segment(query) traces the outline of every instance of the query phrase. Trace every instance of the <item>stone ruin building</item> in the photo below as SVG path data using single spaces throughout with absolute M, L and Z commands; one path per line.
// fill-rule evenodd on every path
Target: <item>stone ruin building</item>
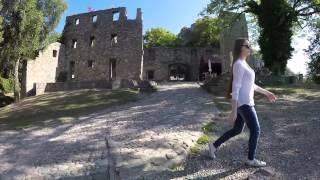
M 217 75 L 222 75 L 230 71 L 230 65 L 232 61 L 232 50 L 235 39 L 239 37 L 248 37 L 248 30 L 246 20 L 244 15 L 240 15 L 238 19 L 229 28 L 225 28 L 221 34 L 220 43 L 220 48 L 206 47 L 192 47 L 164 48 L 160 47 L 144 49 L 143 44 L 143 22 L 142 11 L 138 7 L 135 19 L 128 19 L 125 7 L 115 8 L 73 15 L 66 18 L 66 24 L 63 31 L 63 37 L 60 43 L 56 42 L 48 46 L 46 50 L 42 51 L 36 59 L 27 61 L 24 66 L 22 85 L 22 91 L 27 95 L 40 94 L 46 91 L 53 91 L 84 88 L 96 88 L 100 87 L 109 88 L 116 82 L 120 80 L 134 80 L 139 81 L 143 80 L 164 81 L 194 81 L 203 80 L 205 74 L 209 72 L 209 66 L 211 66 L 211 73 Z

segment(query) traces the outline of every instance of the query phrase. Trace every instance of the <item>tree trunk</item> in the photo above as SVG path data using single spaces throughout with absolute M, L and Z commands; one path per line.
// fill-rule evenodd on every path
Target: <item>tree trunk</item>
M 21 91 L 19 79 L 19 69 L 20 59 L 18 59 L 15 64 L 14 79 L 14 94 L 15 102 L 19 102 L 20 100 L 20 91 Z

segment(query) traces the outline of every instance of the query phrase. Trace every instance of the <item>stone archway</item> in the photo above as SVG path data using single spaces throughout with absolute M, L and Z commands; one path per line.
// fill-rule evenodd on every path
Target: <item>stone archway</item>
M 170 64 L 168 67 L 168 76 L 170 81 L 190 81 L 190 69 L 188 65 L 181 63 L 173 63 L 175 64 Z
M 212 74 L 216 74 L 218 77 L 222 72 L 222 60 L 218 57 L 220 56 L 215 55 L 210 58 L 211 66 L 211 72 Z M 201 81 L 205 79 L 205 74 L 208 73 L 209 73 L 209 66 L 208 59 L 206 59 L 202 56 L 200 60 L 199 67 L 199 80 Z

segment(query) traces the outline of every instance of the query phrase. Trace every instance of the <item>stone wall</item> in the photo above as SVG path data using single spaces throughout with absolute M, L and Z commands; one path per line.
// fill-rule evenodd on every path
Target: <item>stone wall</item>
M 302 83 L 303 81 L 303 76 L 299 75 L 289 76 L 285 76 L 265 75 L 256 75 L 256 84 L 263 86 L 283 85 L 291 84 Z
M 28 95 L 36 93 L 35 83 L 40 83 L 38 90 L 43 89 L 41 83 L 52 89 L 59 90 L 58 87 L 62 90 L 69 89 L 58 83 L 51 88 L 47 83 L 64 82 L 68 83 L 74 82 L 121 81 L 124 79 L 131 80 L 147 80 L 164 81 L 173 79 L 178 80 L 196 81 L 206 76 L 208 72 L 208 61 L 210 58 L 213 73 L 221 74 L 228 72 L 232 57 L 229 55 L 232 50 L 235 39 L 239 37 L 248 37 L 248 32 L 244 14 L 229 27 L 224 29 L 221 34 L 220 45 L 220 49 L 216 49 L 211 47 L 196 47 L 190 48 L 186 47 L 172 48 L 153 48 L 143 49 L 143 26 L 142 13 L 140 8 L 137 10 L 135 19 L 128 19 L 126 9 L 123 7 L 115 8 L 73 15 L 66 18 L 66 24 L 63 31 L 62 44 L 57 43 L 52 44 L 35 59 L 28 62 L 25 67 L 22 89 Z M 239 14 L 230 13 L 228 16 L 233 17 Z
M 47 92 L 66 91 L 72 90 L 87 89 L 91 89 L 95 88 L 102 89 L 111 89 L 112 87 L 112 85 L 110 81 L 82 81 L 80 82 L 67 82 L 47 83 L 36 83 L 35 86 L 35 95 L 39 95 L 44 93 Z
M 23 75 L 22 92 L 23 95 L 30 95 L 35 93 L 35 83 L 52 83 L 56 82 L 57 69 L 58 65 L 58 60 L 60 61 L 64 61 L 64 45 L 59 43 L 53 43 L 48 46 L 44 51 L 40 52 L 38 57 L 36 59 L 32 60 L 28 60 L 24 68 L 25 70 Z
M 233 60 L 232 53 L 234 46 L 235 40 L 240 37 L 247 38 L 248 38 L 248 31 L 247 22 L 244 14 L 239 15 L 238 13 L 225 12 L 222 16 L 228 20 L 230 22 L 227 27 L 223 28 L 223 29 L 220 36 L 220 51 L 221 55 L 224 60 L 223 65 L 223 69 L 227 70 L 229 73 L 231 68 L 231 64 Z
M 75 81 L 102 80 L 129 79 L 140 79 L 141 77 L 143 49 L 143 34 L 142 13 L 140 8 L 137 11 L 136 19 L 133 20 L 127 19 L 125 7 L 111 9 L 79 14 L 67 17 L 66 21 L 66 25 L 64 29 L 64 35 L 63 42 L 66 46 L 66 61 L 60 64 L 69 72 L 68 80 Z M 72 68 L 72 63 L 74 61 L 74 67 Z
M 222 63 L 222 60 L 219 55 L 219 49 L 209 47 L 205 48 L 190 48 L 186 47 L 174 48 L 162 48 L 158 47 L 156 48 L 151 48 L 145 49 L 144 64 L 143 78 L 151 80 L 160 81 L 170 80 L 169 77 L 170 66 L 172 65 L 179 64 L 183 66 L 187 67 L 189 72 L 187 76 L 187 80 L 194 81 L 198 80 L 200 71 L 200 63 L 207 65 L 209 59 L 211 59 L 212 63 Z M 151 79 L 148 78 L 148 72 L 153 70 L 153 78 Z

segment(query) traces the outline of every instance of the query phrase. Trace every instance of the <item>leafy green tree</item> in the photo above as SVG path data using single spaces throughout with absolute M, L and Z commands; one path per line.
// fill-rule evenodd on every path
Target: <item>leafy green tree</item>
M 291 38 L 293 34 L 293 30 L 292 27 L 296 17 L 290 7 L 288 3 L 284 0 L 263 0 L 254 12 L 257 14 L 258 19 L 258 23 L 261 28 L 260 36 L 258 40 L 261 50 L 262 56 L 266 66 L 276 75 L 284 74 L 287 66 L 287 62 L 291 57 L 294 49 L 291 45 Z
M 14 66 L 14 94 L 16 102 L 20 100 L 20 86 L 19 69 L 23 60 L 34 59 L 38 55 L 39 51 L 45 47 L 48 41 L 49 35 L 57 24 L 62 14 L 67 7 L 67 6 L 64 0 L 3 0 L 3 8 L 0 15 L 5 18 L 4 25 L 4 39 L 1 45 L 0 53 L 1 61 L 7 61 Z
M 207 16 L 204 17 L 199 19 L 189 28 L 182 28 L 178 36 L 182 41 L 182 45 L 187 46 L 195 46 L 199 47 L 208 46 L 219 47 L 219 36 L 221 31 L 222 25 L 222 20 L 218 18 L 211 18 Z
M 221 13 L 225 11 L 231 11 L 241 13 L 248 13 L 252 14 L 257 18 L 257 22 L 261 30 L 258 42 L 259 43 L 265 64 L 274 74 L 283 74 L 288 60 L 291 56 L 293 49 L 291 46 L 291 38 L 293 34 L 293 28 L 300 25 L 300 27 L 309 26 L 314 23 L 315 18 L 319 17 L 320 9 L 320 0 L 212 0 L 205 9 L 203 13 L 219 15 Z
M 151 30 L 147 31 L 144 37 L 144 41 L 145 41 L 144 45 L 146 48 L 155 47 L 173 47 L 178 46 L 179 42 L 179 40 L 176 35 L 170 32 L 165 29 L 161 28 L 152 28 Z
M 308 70 L 308 78 L 319 84 L 320 84 L 320 18 L 317 22 L 317 24 L 313 27 L 314 33 L 315 31 L 315 36 L 311 39 L 311 43 L 309 47 L 306 51 L 308 54 L 310 58 L 310 60 L 307 64 Z
M 3 18 L 4 17 L 0 16 L 0 44 L 3 40 Z M 0 0 L 0 12 L 2 9 L 2 1 Z

